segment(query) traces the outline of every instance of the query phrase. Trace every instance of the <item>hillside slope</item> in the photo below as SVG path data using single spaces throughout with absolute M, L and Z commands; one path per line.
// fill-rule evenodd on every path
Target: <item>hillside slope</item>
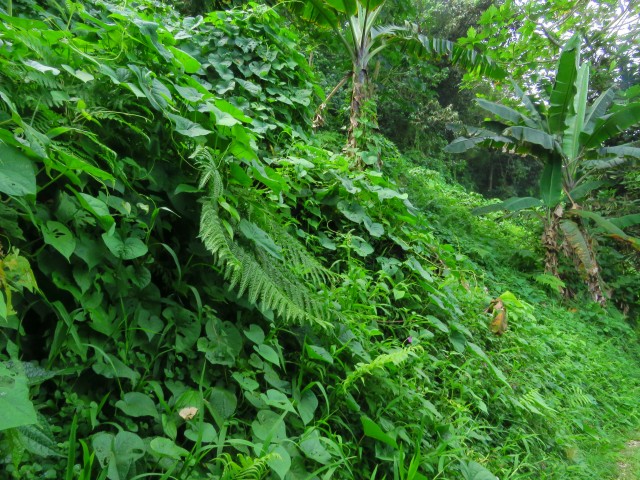
M 350 169 L 350 160 L 308 133 L 313 111 L 313 76 L 297 48 L 296 39 L 274 11 L 259 6 L 186 19 L 152 1 L 135 8 L 108 2 L 87 6 L 70 3 L 60 10 L 28 9 L 13 16 L 2 15 L 0 62 L 0 146 L 4 163 L 0 186 L 0 356 L 1 466 L 15 479 L 45 478 L 130 480 L 154 476 L 166 479 L 372 479 L 613 478 L 619 435 L 639 422 L 640 352 L 636 334 L 618 312 L 589 304 L 565 304 L 547 287 L 532 279 L 539 270 L 534 226 L 472 217 L 470 209 L 485 202 L 425 169 L 413 166 L 388 144 L 384 171 Z M 500 337 L 490 331 L 499 297 L 510 327 Z

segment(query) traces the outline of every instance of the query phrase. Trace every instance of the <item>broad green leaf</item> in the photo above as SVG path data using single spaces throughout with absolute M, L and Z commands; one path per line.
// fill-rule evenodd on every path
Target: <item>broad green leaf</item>
M 569 162 L 573 162 L 578 157 L 580 150 L 580 138 L 584 125 L 588 95 L 589 77 L 589 64 L 585 63 L 579 69 L 576 82 L 576 91 L 571 112 L 566 116 L 566 128 L 564 132 L 562 146 L 564 154 Z
M 640 124 L 640 102 L 630 104 L 613 113 L 597 119 L 592 134 L 583 141 L 586 148 L 598 147 L 604 142 L 616 136 L 632 127 Z
M 175 130 L 180 133 L 188 137 L 194 137 L 205 136 L 213 132 L 204 128 L 199 124 L 191 121 L 181 116 L 169 113 L 164 114 L 171 119 L 175 124 Z
M 319 463 L 325 465 L 331 461 L 331 455 L 320 440 L 321 438 L 318 430 L 314 429 L 309 433 L 304 434 L 300 443 L 299 447 L 306 457 Z
M 6 321 L 7 323 L 7 317 L 10 311 L 10 310 L 7 305 L 7 303 L 4 296 L 5 294 L 0 289 L 0 324 L 4 326 Z
M 277 390 L 273 389 L 269 389 L 265 394 L 261 394 L 261 397 L 267 405 L 273 407 L 293 413 L 295 413 L 295 410 L 291 402 L 287 396 L 283 393 Z
M 109 173 L 91 164 L 75 155 L 73 155 L 58 146 L 55 151 L 60 160 L 68 171 L 80 170 L 97 179 L 106 181 L 115 184 L 115 178 Z M 55 132 L 49 131 L 48 135 Z
M 201 101 L 205 94 L 201 92 L 195 88 L 188 86 L 173 85 L 174 87 L 179 94 L 185 99 L 191 102 L 197 103 Z
M 16 289 L 20 291 L 25 288 L 32 292 L 38 289 L 35 277 L 28 260 L 24 257 L 20 255 L 18 250 L 12 249 L 13 250 L 0 260 L 0 270 L 4 275 L 4 282 L 8 282 L 12 285 L 12 289 Z
M 578 70 L 580 62 L 580 56 L 581 40 L 578 35 L 574 35 L 564 46 L 559 59 L 555 81 L 553 88 L 550 95 L 550 103 L 548 119 L 549 130 L 550 132 L 559 134 L 565 130 L 565 125 L 566 119 L 570 112 L 570 109 L 573 104 L 575 93 L 575 85 L 578 74 Z
M 132 260 L 145 255 L 148 251 L 147 245 L 140 239 L 136 237 L 130 237 L 123 239 L 118 231 L 114 229 L 110 232 L 105 232 L 102 236 L 104 242 L 107 247 L 115 257 L 124 260 Z
M 324 0 L 295 0 L 289 3 L 289 7 L 298 15 L 305 20 L 320 25 L 318 26 L 329 27 L 336 29 L 340 26 L 340 12 L 335 10 L 329 2 Z M 353 0 L 354 6 L 355 9 L 355 0 Z
M 214 387 L 209 398 L 211 405 L 220 417 L 225 421 L 233 417 L 237 407 L 237 399 L 234 393 L 221 387 Z
M 319 403 L 317 397 L 313 391 L 308 389 L 302 393 L 299 401 L 297 406 L 298 412 L 302 420 L 305 425 L 309 424 L 313 419 L 314 415 Z
M 139 436 L 130 432 L 122 431 L 115 435 L 103 432 L 93 435 L 92 444 L 96 457 L 101 465 L 107 466 L 107 478 L 111 480 L 129 480 L 131 474 L 134 469 L 134 463 L 143 456 L 146 450 L 145 444 Z
M 252 241 L 259 247 L 266 251 L 270 255 L 276 259 L 283 260 L 282 252 L 282 248 L 276 244 L 270 236 L 263 230 L 256 225 L 244 219 L 242 219 L 239 224 L 240 231 L 242 232 L 247 239 Z
M 26 156 L 17 149 L 0 141 L 0 192 L 13 196 L 36 195 L 36 180 L 33 162 Z
M 108 207 L 102 200 L 88 194 L 78 192 L 72 189 L 71 189 L 83 208 L 96 217 L 102 228 L 107 231 L 111 230 L 115 223 L 114 219 L 110 214 Z
M 244 123 L 251 123 L 252 119 L 244 114 L 242 110 L 229 102 L 220 98 L 215 101 L 215 106 L 222 112 L 230 115 L 234 118 Z
M 520 141 L 541 146 L 547 150 L 553 151 L 555 146 L 554 137 L 541 130 L 528 127 L 518 126 L 511 126 L 505 132 Z
M 275 455 L 269 458 L 268 463 L 269 467 L 276 473 L 281 480 L 284 480 L 287 475 L 288 474 L 292 464 L 291 457 L 287 451 L 283 446 L 279 445 L 274 449 L 272 451 Z
M 610 88 L 601 94 L 587 110 L 585 117 L 584 133 L 589 135 L 592 134 L 597 120 L 604 116 L 615 99 L 616 94 L 614 89 Z
M 252 378 L 247 377 L 243 375 L 238 372 L 234 372 L 232 377 L 240 386 L 244 390 L 250 391 L 254 391 L 259 388 L 259 383 Z
M 187 457 L 189 455 L 189 451 L 177 445 L 170 439 L 162 437 L 155 437 L 149 444 L 150 450 L 161 457 L 167 457 L 175 460 L 179 460 L 183 457 Z
M 201 112 L 212 112 L 215 117 L 215 121 L 216 125 L 230 127 L 241 123 L 239 120 L 230 114 L 221 110 L 214 105 L 210 103 L 204 103 L 197 109 Z
M 196 73 L 200 70 L 201 64 L 197 60 L 187 53 L 179 49 L 172 46 L 167 46 L 168 50 L 172 52 L 175 58 L 181 65 L 184 68 L 185 72 L 191 74 Z
M 100 361 L 93 364 L 92 368 L 98 375 L 102 375 L 106 378 L 128 378 L 132 383 L 136 383 L 140 379 L 140 374 L 126 365 L 119 359 L 115 356 L 111 354 L 106 354 L 106 359 L 103 355 Z
M 484 215 L 486 214 L 505 210 L 503 203 L 505 202 L 496 203 L 475 208 L 471 211 L 475 215 Z
M 445 147 L 443 151 L 450 153 L 462 153 L 467 151 L 473 148 L 486 141 L 487 139 L 483 137 L 473 137 L 469 138 L 465 137 L 458 137 Z
M 337 208 L 342 212 L 345 217 L 354 222 L 358 223 L 362 223 L 367 216 L 365 211 L 361 205 L 354 201 L 341 200 L 337 205 Z
M 584 183 L 576 187 L 572 190 L 569 193 L 570 198 L 575 201 L 580 200 L 586 197 L 590 192 L 603 186 L 608 184 L 609 182 L 602 180 L 592 180 Z
M 40 72 L 45 73 L 51 73 L 55 76 L 59 75 L 60 71 L 59 69 L 42 64 L 34 60 L 26 60 L 22 62 L 28 66 Z
M 594 255 L 587 239 L 576 223 L 570 220 L 562 220 L 560 223 L 560 227 L 564 234 L 566 241 L 568 242 L 576 256 L 586 271 L 587 272 L 593 274 L 597 273 L 598 268 L 594 258 Z
M 227 321 L 223 322 L 217 318 L 211 318 L 207 323 L 205 328 L 207 336 L 197 339 L 197 350 L 205 353 L 205 358 L 211 363 L 215 365 L 233 366 L 242 349 L 242 337 L 240 332 L 232 323 Z
M 256 420 L 252 421 L 251 428 L 254 436 L 257 439 L 264 442 L 269 441 L 274 443 L 278 443 L 286 439 L 286 428 L 284 420 L 285 411 L 281 416 L 270 410 L 260 410 L 257 415 Z
M 68 260 L 75 250 L 76 244 L 76 239 L 70 230 L 64 225 L 55 221 L 47 221 L 42 230 L 44 242 L 52 246 Z
M 460 470 L 463 476 L 464 480 L 498 480 L 498 478 L 494 475 L 482 465 L 473 461 L 467 463 L 463 462 L 460 463 Z
M 471 71 L 496 79 L 502 79 L 506 77 L 507 73 L 489 57 L 479 53 L 466 46 L 459 45 L 446 39 L 429 37 L 418 32 L 414 27 L 413 31 L 402 36 L 408 52 L 420 58 L 446 57 L 454 64 L 459 65 Z
M 369 437 L 380 441 L 396 449 L 398 448 L 396 440 L 388 434 L 382 430 L 382 428 L 375 422 L 365 415 L 360 417 L 362 423 L 365 435 Z
M 603 229 L 608 233 L 619 236 L 623 238 L 627 236 L 615 223 L 605 218 L 598 213 L 584 210 L 575 209 L 571 209 L 566 212 L 567 215 L 576 215 L 580 217 L 589 219 L 594 221 L 597 225 Z
M 254 350 L 256 350 L 260 355 L 262 357 L 266 360 L 278 366 L 280 365 L 280 360 L 278 355 L 276 351 L 270 346 L 265 344 L 261 344 L 257 346 L 254 346 Z
M 368 232 L 374 237 L 381 237 L 385 231 L 383 225 L 379 223 L 372 221 L 368 216 L 364 218 L 364 225 Z
M 334 360 L 330 353 L 322 347 L 315 345 L 306 344 L 306 352 L 309 358 L 316 360 L 322 361 L 329 364 L 333 364 Z
M 599 149 L 598 153 L 601 157 L 605 157 L 611 155 L 615 155 L 621 157 L 629 156 L 640 159 L 640 148 L 626 145 L 619 145 L 621 146 L 605 147 Z
M 596 160 L 587 160 L 582 162 L 582 166 L 588 169 L 600 170 L 604 170 L 614 168 L 624 164 L 628 162 L 627 158 L 619 157 L 606 159 Z
M 0 431 L 27 425 L 34 424 L 37 422 L 36 412 L 32 403 L 29 397 L 28 380 L 26 376 L 17 372 L 9 370 L 3 363 L 0 363 L 0 412 Z
M 563 194 L 563 179 L 562 177 L 563 171 L 562 159 L 556 155 L 552 155 L 545 163 L 540 182 L 540 197 L 546 206 L 552 208 L 556 206 L 561 199 Z
M 351 247 L 355 253 L 363 257 L 367 256 L 374 252 L 374 248 L 366 241 L 360 237 L 354 236 L 351 239 Z
M 631 214 L 622 217 L 614 218 L 609 218 L 610 222 L 616 226 L 621 229 L 627 228 L 631 226 L 640 225 L 640 214 Z
M 261 344 L 264 343 L 265 335 L 263 330 L 259 326 L 255 324 L 251 324 L 249 328 L 243 331 L 246 337 L 253 342 L 257 344 Z
M 93 75 L 85 71 L 77 69 L 77 70 L 70 66 L 62 63 L 62 68 L 75 77 L 86 83 L 95 79 Z
M 27 451 L 39 457 L 63 457 L 59 450 L 59 446 L 48 422 L 43 416 L 38 415 L 38 423 L 17 427 L 18 440 L 21 446 Z
M 198 423 L 191 426 L 192 427 L 184 432 L 185 437 L 196 443 L 199 438 L 202 443 L 214 443 L 218 441 L 218 434 L 215 429 L 213 425 L 209 423 Z
M 532 128 L 539 128 L 539 125 L 525 115 L 509 107 L 483 99 L 477 99 L 477 102 L 480 107 L 496 115 L 501 119 L 516 125 L 520 124 L 523 122 L 528 126 Z
M 464 334 L 458 331 L 451 331 L 449 335 L 449 340 L 453 347 L 456 352 L 461 353 L 465 350 L 467 343 L 466 336 L 465 338 Z
M 503 209 L 514 212 L 530 208 L 541 207 L 541 200 L 533 197 L 513 197 L 506 200 L 502 203 Z
M 444 323 L 436 317 L 432 315 L 426 315 L 425 320 L 437 329 L 441 331 L 443 333 L 449 333 L 449 327 Z
M 133 417 L 149 416 L 155 418 L 159 417 L 155 403 L 149 396 L 139 392 L 129 392 L 124 395 L 124 399 L 116 402 L 116 407 L 123 411 L 127 415 Z
M 542 203 L 540 199 L 532 197 L 512 197 L 502 202 L 472 209 L 472 213 L 475 215 L 481 215 L 498 211 L 505 210 L 513 212 L 542 206 Z
M 129 64 L 128 67 L 137 77 L 139 90 L 149 101 L 152 107 L 159 111 L 165 111 L 169 104 L 172 100 L 172 96 L 170 91 L 161 81 L 154 77 L 152 72 L 145 68 L 144 71 L 139 67 L 137 65 Z

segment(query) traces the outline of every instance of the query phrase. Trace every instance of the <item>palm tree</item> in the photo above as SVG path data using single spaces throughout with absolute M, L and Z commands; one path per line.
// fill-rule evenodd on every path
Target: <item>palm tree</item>
M 376 25 L 379 17 L 385 6 L 391 2 L 387 0 L 294 0 L 286 2 L 291 10 L 302 19 L 332 30 L 338 38 L 346 55 L 350 58 L 352 69 L 351 75 L 352 87 L 348 146 L 351 151 L 355 151 L 358 146 L 357 133 L 366 114 L 365 106 L 373 97 L 373 90 L 371 84 L 370 66 L 376 55 L 391 45 L 402 44 L 408 53 L 419 58 L 445 56 L 453 62 L 495 78 L 505 78 L 505 73 L 488 58 L 472 50 L 460 46 L 451 41 L 427 37 L 420 32 L 417 26 L 408 23 L 404 25 Z
M 584 224 L 586 220 L 592 220 L 609 235 L 638 247 L 638 240 L 628 236 L 612 220 L 582 208 L 578 202 L 603 183 L 592 179 L 595 171 L 620 165 L 630 158 L 640 158 L 640 149 L 630 145 L 605 146 L 622 132 L 640 123 L 640 103 L 615 104 L 616 92 L 610 89 L 601 94 L 592 104 L 588 104 L 589 82 L 589 64 L 580 62 L 581 38 L 575 35 L 564 47 L 559 58 L 554 85 L 547 100 L 538 104 L 514 83 L 514 90 L 527 113 L 479 98 L 478 105 L 499 119 L 487 121 L 486 128 L 466 128 L 466 135 L 456 139 L 445 149 L 450 153 L 460 153 L 479 145 L 532 155 L 543 162 L 544 167 L 540 182 L 539 197 L 511 198 L 501 203 L 476 210 L 479 214 L 502 209 L 512 211 L 535 207 L 544 207 L 544 231 L 542 240 L 545 251 L 545 271 L 558 277 L 558 255 L 561 250 L 560 233 L 565 237 L 565 251 L 575 259 L 582 270 L 593 299 L 605 304 L 599 267 L 592 242 Z

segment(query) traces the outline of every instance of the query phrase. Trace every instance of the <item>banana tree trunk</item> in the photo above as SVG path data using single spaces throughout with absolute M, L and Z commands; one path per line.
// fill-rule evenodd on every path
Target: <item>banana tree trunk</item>
M 586 229 L 581 221 L 572 222 L 576 226 L 580 237 L 584 240 L 579 243 L 571 242 L 569 238 L 565 238 L 563 244 L 563 248 L 565 255 L 573 260 L 576 270 L 581 272 L 590 294 L 591 299 L 602 306 L 606 306 L 607 298 L 603 289 L 603 282 L 600 271 L 600 267 L 598 263 L 593 239 Z
M 350 123 L 348 133 L 348 148 L 351 152 L 355 152 L 358 147 L 358 133 L 361 127 L 361 121 L 365 105 L 369 99 L 370 92 L 369 79 L 367 65 L 364 65 L 362 59 L 359 59 L 354 66 L 352 95 L 350 109 Z
M 543 246 L 545 251 L 545 273 L 560 278 L 559 271 L 559 254 L 560 250 L 559 231 L 560 221 L 564 212 L 562 205 L 558 205 L 555 210 L 549 212 L 549 214 L 545 223 L 542 239 Z

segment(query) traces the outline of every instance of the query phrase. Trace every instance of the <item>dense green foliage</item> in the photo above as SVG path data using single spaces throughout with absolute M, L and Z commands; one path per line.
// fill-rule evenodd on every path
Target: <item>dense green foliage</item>
M 14 1 L 11 14 L 0 12 L 0 171 L 0 467 L 11 478 L 96 479 L 378 479 L 613 478 L 616 466 L 611 453 L 640 421 L 640 348 L 636 333 L 621 312 L 584 301 L 580 308 L 563 302 L 551 277 L 543 275 L 537 225 L 526 218 L 499 222 L 471 215 L 487 202 L 412 161 L 381 135 L 377 141 L 385 168 L 354 171 L 341 149 L 345 140 L 334 132 L 311 136 L 311 122 L 322 93 L 297 38 L 276 10 L 255 4 L 196 17 L 182 17 L 167 6 L 151 1 L 128 5 L 101 1 L 39 7 Z M 488 328 L 499 312 L 486 307 L 498 299 L 510 328 L 499 337 Z

